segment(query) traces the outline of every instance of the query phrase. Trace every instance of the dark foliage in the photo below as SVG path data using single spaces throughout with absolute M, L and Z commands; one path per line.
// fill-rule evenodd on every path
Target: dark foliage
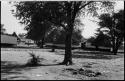
M 111 41 L 112 50 L 113 48 L 112 52 L 116 55 L 119 47 L 120 47 L 124 39 L 124 10 L 120 10 L 120 11 L 116 13 L 112 13 L 112 15 L 108 14 L 102 14 L 99 19 L 101 20 L 99 23 L 99 24 L 101 27 L 100 26 L 100 31 L 105 32 L 107 32 L 105 33 L 109 36 L 109 40 Z M 104 30 L 101 30 L 102 29 Z

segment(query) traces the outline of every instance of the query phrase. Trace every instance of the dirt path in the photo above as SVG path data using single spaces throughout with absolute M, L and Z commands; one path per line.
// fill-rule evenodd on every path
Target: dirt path
M 3 80 L 7 79 L 8 80 L 82 80 L 80 79 L 87 80 L 123 80 L 124 78 L 124 60 L 123 55 L 116 58 L 111 59 L 107 58 L 108 56 L 104 59 L 96 58 L 93 59 L 88 56 L 89 57 L 88 59 L 85 53 L 84 58 L 80 58 L 76 56 L 73 59 L 74 65 L 70 66 L 60 65 L 56 65 L 59 63 L 63 61 L 64 53 L 64 51 L 62 50 L 56 50 L 56 52 L 49 52 L 52 50 L 48 49 L 17 49 L 11 48 L 7 49 L 5 48 L 1 48 L 1 62 L 2 66 L 1 73 L 1 79 Z M 39 58 L 43 58 L 43 61 L 40 63 L 43 65 L 35 67 L 30 67 L 24 66 L 27 62 L 27 61 L 30 57 L 28 53 L 31 52 L 32 52 L 41 57 Z M 74 70 L 76 70 L 80 68 L 82 68 L 85 70 L 91 70 L 95 72 L 100 72 L 101 74 L 100 76 L 92 77 L 87 76 L 79 74 L 75 74 L 71 71 Z M 97 57 L 101 57 L 99 56 L 94 56 Z M 115 56 L 110 56 L 112 57 L 114 57 Z M 74 55 L 76 54 L 75 52 Z

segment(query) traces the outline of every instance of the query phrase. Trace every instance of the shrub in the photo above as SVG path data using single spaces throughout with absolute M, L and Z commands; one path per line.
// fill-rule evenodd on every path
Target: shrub
M 37 56 L 33 53 L 29 53 L 31 57 L 31 59 L 29 59 L 27 65 L 34 66 L 38 66 L 40 64 L 40 60 L 39 56 Z

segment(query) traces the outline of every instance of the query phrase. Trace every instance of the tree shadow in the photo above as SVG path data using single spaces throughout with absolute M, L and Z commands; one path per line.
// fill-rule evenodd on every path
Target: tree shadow
M 41 64 L 38 66 L 53 66 L 62 65 L 64 64 L 58 63 L 56 64 Z
M 56 64 L 40 64 L 36 66 L 32 66 L 25 64 L 20 65 L 22 64 L 18 64 L 12 61 L 11 62 L 9 61 L 1 61 L 1 77 L 2 75 L 1 80 L 8 80 L 19 79 L 23 79 L 28 80 L 28 77 L 20 75 L 22 74 L 22 71 L 28 71 L 33 69 L 37 69 L 37 67 L 44 66 L 53 66 L 62 65 L 58 63 Z M 12 75 L 14 76 L 11 76 Z
M 16 62 L 10 61 L 12 62 L 8 61 L 1 61 L 1 77 L 2 75 L 1 79 L 4 80 L 8 80 L 18 78 L 27 80 L 25 79 L 27 79 L 29 78 L 21 75 L 22 73 L 22 71 L 27 71 L 35 68 L 33 67 L 29 67 L 25 65 L 17 64 Z M 12 76 L 13 75 L 15 76 Z
M 12 48 L 21 49 L 19 48 L 24 49 L 40 49 L 42 48 L 36 47 L 32 47 L 28 46 L 30 47 L 20 46 L 1 46 L 1 48 Z
M 108 60 L 112 59 L 121 58 L 125 55 L 123 54 L 113 55 L 115 54 L 108 52 L 94 51 L 92 51 L 88 50 L 90 51 L 85 50 L 83 51 L 74 51 L 72 55 L 73 58 L 82 58 L 95 59 L 103 59 Z M 59 52 L 55 54 L 61 55 L 64 55 L 64 52 L 60 52 L 62 53 Z
M 112 59 L 121 58 L 121 56 L 108 55 L 103 55 L 95 54 L 91 55 L 87 54 L 73 54 L 73 58 L 82 58 L 95 59 L 104 59 L 102 60 L 106 59 L 104 60 L 109 59 L 109 60 Z
M 92 54 L 105 55 L 113 55 L 113 53 L 109 52 L 96 51 L 86 50 L 84 51 L 78 51 L 72 52 L 76 54 L 76 53 L 81 54 L 91 54 L 92 56 Z
M 35 66 L 24 64 L 23 65 L 15 63 L 16 62 L 5 61 L 1 61 L 1 73 L 6 74 L 21 74 L 22 69 L 23 70 L 27 70 L 34 69 L 37 67 L 42 66 L 51 66 L 62 65 L 60 63 L 52 64 L 39 64 Z
M 29 70 L 34 68 L 27 67 L 26 65 L 24 65 L 18 64 L 12 61 L 11 62 L 9 61 L 1 61 L 1 73 L 8 74 L 20 74 L 22 73 L 19 71 L 25 70 Z
M 29 78 L 25 76 L 21 76 L 17 75 L 19 76 L 16 75 L 15 76 L 3 77 L 1 77 L 1 80 L 29 80 Z
M 15 63 L 13 63 L 9 61 L 1 61 L 1 73 L 9 73 L 7 74 L 11 73 L 22 74 L 18 71 L 26 70 L 35 69 L 36 67 L 43 66 L 51 66 L 62 65 L 60 63 L 46 64 L 44 63 L 43 65 L 42 63 L 35 66 L 24 64 L 18 64 L 14 62 Z
M 74 52 L 73 53 L 73 58 L 83 58 L 96 59 L 110 59 L 108 60 L 113 59 L 114 59 L 123 57 L 123 53 L 122 55 L 117 54 L 119 55 L 114 55 L 113 53 L 109 52 L 95 51 L 85 51 L 79 52 L 81 51 L 76 51 Z

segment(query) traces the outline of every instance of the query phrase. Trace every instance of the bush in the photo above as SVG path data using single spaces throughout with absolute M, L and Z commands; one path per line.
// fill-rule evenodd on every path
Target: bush
M 29 53 L 31 57 L 31 59 L 29 59 L 27 65 L 34 66 L 38 66 L 40 64 L 40 60 L 39 56 L 37 56 L 33 53 Z

